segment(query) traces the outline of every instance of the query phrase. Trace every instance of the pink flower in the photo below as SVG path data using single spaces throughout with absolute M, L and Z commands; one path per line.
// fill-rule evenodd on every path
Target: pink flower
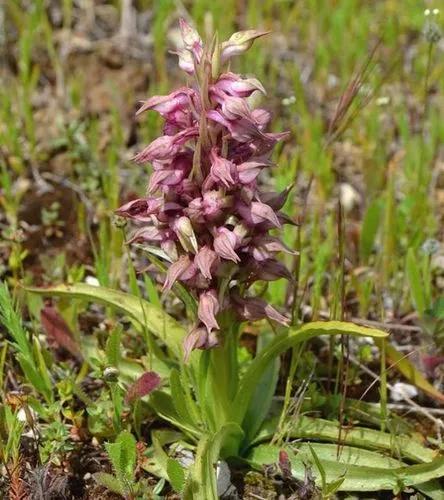
M 234 298 L 234 303 L 237 311 L 241 318 L 245 320 L 252 321 L 268 318 L 284 325 L 289 325 L 289 320 L 281 314 L 264 300 L 259 298 Z
M 179 281 L 198 302 L 198 319 L 184 341 L 185 359 L 195 349 L 207 349 L 217 345 L 220 337 L 218 313 L 236 312 L 241 319 L 251 321 L 267 318 L 286 325 L 289 321 L 263 299 L 245 296 L 253 283 L 259 280 L 292 279 L 291 272 L 275 257 L 280 252 L 295 253 L 268 232 L 293 221 L 280 212 L 292 186 L 280 193 L 262 191 L 260 173 L 273 166 L 270 156 L 275 145 L 286 137 L 287 133 L 271 133 L 266 131 L 272 116 L 267 110 L 253 107 L 247 99 L 255 92 L 266 94 L 262 84 L 254 78 L 243 78 L 227 69 L 229 58 L 249 50 L 255 39 L 267 34 L 262 31 L 251 30 L 235 33 L 225 42 L 209 49 L 204 47 L 201 37 L 191 25 L 182 19 L 180 23 L 183 45 L 177 52 L 180 67 L 195 79 L 195 84 L 182 87 L 164 96 L 156 95 L 143 102 L 137 114 L 153 110 L 164 118 L 163 134 L 137 154 L 133 159 L 138 163 L 151 162 L 153 170 L 148 182 L 149 196 L 131 201 L 120 208 L 117 213 L 134 221 L 138 227 L 127 242 L 161 246 L 167 270 L 163 288 L 166 293 Z
M 216 252 L 212 250 L 209 246 L 205 245 L 198 252 L 195 257 L 194 262 L 197 267 L 204 277 L 210 280 L 212 279 L 211 269 L 218 259 Z
M 209 333 L 214 329 L 219 329 L 219 326 L 216 317 L 220 309 L 219 303 L 217 298 L 217 294 L 215 290 L 211 290 L 201 293 L 199 298 L 198 313 L 199 319 L 204 323 Z
M 215 252 L 221 257 L 227 260 L 230 260 L 236 263 L 240 261 L 239 257 L 234 250 L 236 246 L 237 242 L 236 236 L 233 232 L 226 228 L 222 227 L 217 229 L 215 238 L 213 243 Z
M 253 78 L 247 79 L 242 79 L 237 75 L 231 72 L 221 75 L 217 82 L 215 83 L 214 88 L 222 91 L 229 95 L 237 97 L 249 97 L 253 92 L 258 91 L 266 95 L 266 92 L 259 80 Z
M 208 332 L 206 328 L 202 327 L 194 327 L 185 338 L 183 343 L 184 353 L 184 361 L 187 362 L 191 353 L 195 349 L 209 349 L 218 345 L 218 339 L 216 334 L 214 331 Z

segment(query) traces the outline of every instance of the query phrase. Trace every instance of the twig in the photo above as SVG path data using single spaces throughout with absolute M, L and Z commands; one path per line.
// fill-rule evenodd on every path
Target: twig
M 440 442 L 442 441 L 441 430 L 444 430 L 444 423 L 442 419 L 437 418 L 432 415 L 428 408 L 423 407 L 418 404 L 406 395 L 407 394 L 402 393 L 405 402 L 409 404 L 415 413 L 419 413 L 423 415 L 435 424 L 438 439 Z M 378 375 L 366 366 L 359 362 L 355 357 L 351 355 L 349 360 L 352 362 L 369 375 L 377 381 L 381 378 Z M 392 384 L 387 383 L 387 387 L 391 390 L 395 390 Z
M 399 403 L 390 403 L 387 405 L 390 410 L 403 411 L 415 413 L 417 413 L 417 409 L 405 404 Z M 420 407 L 425 410 L 432 415 L 440 416 L 444 416 L 444 409 L 433 408 L 427 407 Z
M 370 325 L 376 327 L 392 330 L 404 331 L 409 332 L 421 332 L 422 328 L 417 326 L 411 325 L 405 325 L 398 323 L 392 323 L 380 322 L 372 320 L 360 319 L 352 316 L 351 321 L 357 324 L 366 325 Z

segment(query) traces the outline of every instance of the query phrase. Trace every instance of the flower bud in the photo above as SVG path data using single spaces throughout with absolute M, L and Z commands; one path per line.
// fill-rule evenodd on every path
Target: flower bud
M 195 66 L 193 60 L 192 54 L 186 49 L 183 49 L 175 51 L 169 51 L 173 54 L 178 55 L 178 64 L 180 69 L 191 75 L 195 72 Z
M 103 373 L 103 377 L 106 382 L 110 383 L 117 382 L 119 377 L 120 372 L 119 372 L 118 368 L 117 368 L 113 366 L 109 366 L 104 369 Z
M 243 184 L 249 184 L 254 181 L 264 167 L 270 166 L 272 162 L 266 161 L 249 161 L 241 164 L 237 166 L 238 174 L 239 181 Z
M 196 237 L 190 220 L 187 216 L 182 216 L 177 219 L 174 224 L 174 230 L 184 250 L 192 253 L 196 253 L 198 251 L 198 247 Z
M 150 215 L 157 212 L 161 209 L 163 202 L 162 198 L 146 198 L 134 200 L 122 206 L 115 212 L 117 216 L 125 217 L 137 220 L 142 222 L 146 221 L 150 221 Z
M 182 255 L 177 261 L 170 265 L 168 269 L 166 277 L 163 288 L 163 291 L 169 291 L 177 280 L 189 269 L 191 265 L 191 261 L 187 255 Z
M 202 327 L 195 327 L 185 338 L 183 343 L 184 353 L 184 362 L 187 363 L 192 350 L 197 349 L 209 349 L 218 345 L 218 341 L 217 336 L 214 332 L 208 332 L 206 328 Z
M 195 91 L 186 87 L 183 87 L 167 95 L 161 96 L 154 96 L 144 102 L 136 113 L 136 116 L 148 110 L 153 110 L 158 112 L 162 116 L 166 118 L 177 110 L 186 110 L 192 96 L 195 96 Z
M 227 260 L 230 260 L 236 263 L 240 261 L 239 257 L 234 250 L 237 243 L 237 239 L 235 234 L 227 228 L 221 228 L 217 229 L 217 235 L 214 239 L 214 249 L 217 254 L 221 257 Z
M 217 254 L 207 246 L 203 246 L 196 255 L 194 262 L 197 267 L 204 277 L 210 280 L 212 277 L 211 273 L 211 269 L 213 265 L 217 260 Z
M 185 49 L 191 52 L 196 58 L 197 62 L 199 62 L 202 54 L 202 41 L 198 33 L 185 19 L 181 18 L 179 22 L 182 38 L 184 45 Z
M 126 227 L 128 221 L 123 217 L 116 214 L 116 215 L 113 216 L 112 221 L 113 225 L 117 228 L 123 229 L 122 228 Z
M 222 44 L 221 61 L 224 62 L 234 56 L 239 55 L 247 51 L 252 45 L 255 39 L 270 33 L 269 31 L 246 30 L 234 33 L 228 40 Z
M 213 149 L 211 153 L 211 157 L 212 163 L 211 167 L 210 172 L 212 179 L 228 188 L 232 187 L 236 183 L 237 177 L 237 171 L 235 165 L 230 161 L 224 158 L 218 156 Z
M 241 318 L 250 321 L 255 321 L 266 318 L 271 319 L 283 325 L 288 326 L 289 320 L 264 300 L 259 298 L 244 298 L 234 297 L 234 299 L 237 311 Z
M 199 300 L 198 311 L 198 316 L 200 320 L 204 323 L 206 327 L 209 332 L 213 329 L 220 329 L 216 319 L 216 315 L 218 314 L 220 308 L 216 292 L 215 290 L 210 290 L 200 294 Z
M 244 219 L 247 223 L 255 225 L 260 224 L 264 222 L 270 222 L 273 226 L 278 227 L 282 226 L 276 213 L 270 206 L 265 204 L 261 202 L 251 202 L 250 206 L 246 205 L 240 202 L 236 206 L 239 213 Z

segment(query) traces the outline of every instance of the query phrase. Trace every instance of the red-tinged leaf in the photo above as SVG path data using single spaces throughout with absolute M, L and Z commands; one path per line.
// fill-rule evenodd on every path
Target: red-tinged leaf
M 139 377 L 128 389 L 125 399 L 125 402 L 128 403 L 141 398 L 149 394 L 160 386 L 161 380 L 158 374 L 152 371 L 150 372 L 146 372 Z
M 60 347 L 62 347 L 74 356 L 78 358 L 81 358 L 80 346 L 77 344 L 69 327 L 65 321 L 58 312 L 57 309 L 50 305 L 45 305 L 41 311 L 41 324 L 49 339 L 55 342 Z
M 291 465 L 288 454 L 285 450 L 281 449 L 279 452 L 279 467 L 284 478 L 288 478 L 291 477 Z

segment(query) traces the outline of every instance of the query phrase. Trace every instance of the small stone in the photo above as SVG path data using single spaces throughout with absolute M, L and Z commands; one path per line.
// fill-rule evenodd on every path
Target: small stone
M 396 402 L 404 401 L 406 397 L 411 399 L 418 395 L 418 391 L 416 387 L 410 384 L 405 383 L 401 382 L 397 382 L 392 387 L 390 395 L 392 400 Z
M 360 202 L 361 198 L 359 194 L 355 188 L 351 184 L 345 183 L 340 183 L 340 200 L 345 212 L 349 212 Z

